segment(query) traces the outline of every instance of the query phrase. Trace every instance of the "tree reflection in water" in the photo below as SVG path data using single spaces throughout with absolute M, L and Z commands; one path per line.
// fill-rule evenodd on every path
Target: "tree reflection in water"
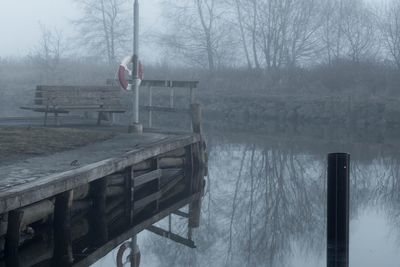
M 232 142 L 223 138 L 208 140 L 210 152 L 209 159 L 209 174 L 206 193 L 204 200 L 201 226 L 195 238 L 198 248 L 193 250 L 180 247 L 170 242 L 162 241 L 155 237 L 148 238 L 144 248 L 158 257 L 165 266 L 298 266 L 295 261 L 299 257 L 319 259 L 320 264 L 325 264 L 326 238 L 326 154 L 339 146 L 330 144 L 311 150 L 305 150 L 291 139 L 279 139 L 272 142 Z M 351 199 L 350 220 L 356 219 L 361 210 L 377 205 L 385 211 L 394 229 L 399 229 L 400 225 L 400 155 L 391 152 L 386 148 L 378 150 L 371 148 L 375 154 L 369 152 L 370 158 L 365 158 L 365 151 L 357 146 L 349 146 L 349 152 L 355 152 L 351 166 Z

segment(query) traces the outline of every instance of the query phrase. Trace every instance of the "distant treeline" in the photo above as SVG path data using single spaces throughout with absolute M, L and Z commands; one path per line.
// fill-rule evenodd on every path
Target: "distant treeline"
M 269 73 L 241 68 L 220 68 L 212 72 L 199 68 L 173 68 L 166 65 L 146 66 L 145 79 L 188 80 L 199 80 L 200 84 L 195 98 L 201 102 L 205 113 L 217 118 L 247 121 L 273 120 L 318 123 L 342 122 L 364 126 L 400 124 L 400 108 L 399 93 L 400 78 L 396 69 L 381 63 L 372 62 L 356 63 L 349 61 L 340 61 L 330 64 L 323 64 L 309 68 L 287 68 L 275 73 Z M 33 58 L 28 57 L 20 60 L 0 60 L 0 116 L 33 115 L 33 113 L 20 110 L 18 107 L 33 103 L 35 87 L 40 84 L 59 85 L 105 85 L 107 79 L 114 78 L 118 65 L 111 66 L 88 59 L 84 60 L 61 59 L 53 69 L 46 68 Z M 155 105 L 168 105 L 168 93 L 163 97 L 156 96 L 162 91 L 155 91 Z M 176 90 L 176 105 L 187 105 L 183 97 L 185 92 Z M 141 101 L 147 101 L 147 93 L 143 88 Z
M 160 39 L 161 43 L 172 49 L 179 58 L 191 64 L 196 64 L 212 70 L 227 66 L 232 67 L 242 66 L 252 69 L 274 72 L 284 69 L 296 67 L 308 67 L 323 64 L 333 64 L 339 61 L 349 61 L 354 63 L 367 62 L 382 62 L 400 69 L 400 2 L 396 0 L 373 1 L 363 0 L 201 0 L 176 1 L 170 0 L 164 5 L 168 30 Z

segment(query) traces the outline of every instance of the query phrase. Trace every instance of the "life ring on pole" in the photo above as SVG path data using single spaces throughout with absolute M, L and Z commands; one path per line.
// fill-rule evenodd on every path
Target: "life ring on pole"
M 136 244 L 133 252 L 131 246 L 131 241 L 126 241 L 128 242 L 123 243 L 118 250 L 116 259 L 117 267 L 122 267 L 128 262 L 133 263 L 136 265 L 133 267 L 140 267 L 141 253 L 138 246 Z M 125 255 L 125 251 L 129 250 L 129 254 Z M 125 260 L 124 257 L 124 255 L 125 256 Z
M 125 77 L 127 71 L 130 77 L 132 76 L 132 72 L 128 67 L 128 65 L 132 63 L 133 56 L 128 56 L 124 58 L 121 63 L 118 70 L 118 79 L 121 87 L 126 90 L 131 90 L 131 89 L 128 82 L 126 78 Z M 144 70 L 143 72 L 143 67 L 140 61 L 138 62 L 137 77 L 141 80 L 143 80 Z

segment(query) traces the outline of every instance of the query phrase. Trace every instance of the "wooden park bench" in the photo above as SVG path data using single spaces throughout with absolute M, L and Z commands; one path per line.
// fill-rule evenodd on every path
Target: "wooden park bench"
M 37 86 L 33 106 L 27 106 L 21 107 L 21 109 L 30 110 L 44 113 L 44 125 L 47 125 L 48 114 L 54 114 L 57 125 L 58 123 L 58 114 L 66 114 L 75 111 L 86 111 L 98 112 L 97 124 L 100 125 L 103 114 L 122 113 L 126 111 L 121 102 L 121 92 L 118 87 L 104 86 Z

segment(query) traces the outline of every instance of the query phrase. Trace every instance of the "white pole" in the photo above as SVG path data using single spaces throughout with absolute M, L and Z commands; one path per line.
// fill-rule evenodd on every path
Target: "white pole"
M 138 91 L 139 93 L 138 74 L 138 67 L 139 45 L 139 11 L 139 5 L 138 0 L 134 0 L 134 29 L 133 38 L 134 36 L 133 43 L 133 70 L 132 75 L 133 87 L 134 97 L 133 118 L 133 123 L 135 124 L 139 123 L 139 112 L 138 108 L 139 104 L 139 98 Z
M 139 67 L 139 4 L 138 0 L 134 0 L 134 16 L 133 21 L 134 25 L 133 30 L 133 56 L 132 60 L 133 64 L 132 79 L 133 101 L 132 120 L 132 125 L 136 132 L 142 132 L 142 127 L 139 123 L 139 93 L 140 79 L 138 71 Z

